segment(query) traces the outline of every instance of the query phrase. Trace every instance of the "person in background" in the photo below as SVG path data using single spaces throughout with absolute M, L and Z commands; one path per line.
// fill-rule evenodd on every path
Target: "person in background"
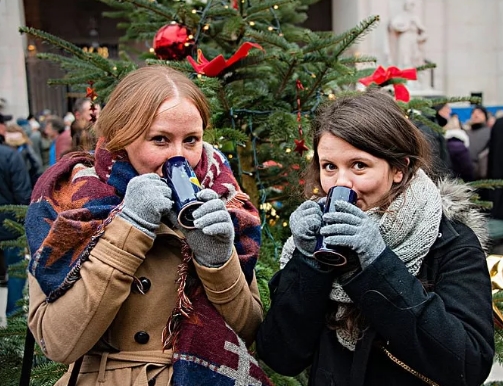
M 35 114 L 30 113 L 27 118 L 28 122 L 30 125 L 32 130 L 36 130 L 40 129 L 40 124 L 34 115 Z
M 5 143 L 18 151 L 22 156 L 30 176 L 31 185 L 33 187 L 43 171 L 42 161 L 38 157 L 31 145 L 31 143 L 28 136 L 21 126 L 14 124 L 8 124 L 5 139 Z
M 41 126 L 31 113 L 28 117 L 28 121 L 31 127 L 31 131 L 29 135 L 30 140 L 34 151 L 38 158 L 41 159 L 44 170 L 49 166 L 49 153 L 51 142 L 43 132 L 43 128 L 41 131 Z
M 49 167 L 55 164 L 57 160 L 58 150 L 57 146 L 58 142 L 58 137 L 63 133 L 65 129 L 65 125 L 62 119 L 57 116 L 53 115 L 47 117 L 44 121 L 43 127 L 45 133 L 51 142 L 49 153 Z
M 32 128 L 28 120 L 20 117 L 16 121 L 17 125 L 21 127 L 28 137 L 29 137 L 32 131 Z
M 75 119 L 71 126 L 72 148 L 73 151 L 86 150 L 94 149 L 96 142 L 96 137 L 95 132 L 93 129 L 94 124 L 98 118 L 101 110 L 100 104 L 92 103 L 91 98 L 80 98 L 75 101 L 73 108 Z
M 452 163 L 451 162 L 452 175 L 457 178 L 461 178 L 465 182 L 474 181 L 474 171 L 472 161 L 470 156 L 469 147 L 470 144 L 467 132 L 463 129 L 457 114 L 453 114 L 448 120 L 444 127 L 445 131 L 445 136 L 449 153 Z
M 0 206 L 13 205 L 27 205 L 30 200 L 30 196 L 32 189 L 30 181 L 30 177 L 26 168 L 25 162 L 20 153 L 5 143 L 5 138 L 7 134 L 7 128 L 6 123 L 12 120 L 12 116 L 0 115 Z M 15 247 L 0 249 L 0 285 L 7 286 L 8 290 L 7 300 L 6 315 L 10 316 L 18 310 L 17 302 L 21 299 L 24 286 L 26 279 L 12 277 L 8 278 L 8 266 L 18 263 L 24 256 L 24 252 L 21 248 Z M 16 221 L 14 214 L 10 212 L 0 212 L 0 241 L 14 240 L 19 236 L 10 229 L 4 225 L 4 221 L 8 219 Z
M 444 135 L 446 142 L 446 147 L 449 155 L 450 163 L 449 167 L 451 176 L 462 179 L 464 181 L 472 181 L 474 178 L 474 171 L 468 148 L 469 146 L 469 138 L 462 126 L 457 115 L 452 115 L 452 109 L 448 103 L 445 103 L 433 106 L 436 112 L 434 121 L 444 129 Z
M 73 113 L 69 111 L 70 112 L 67 112 L 63 118 L 63 120 L 65 123 L 65 130 L 70 130 L 71 126 L 71 124 L 75 121 L 75 117 Z
M 503 134 L 503 117 L 496 120 L 491 130 L 491 135 L 489 143 L 488 164 L 488 179 L 503 179 Z M 492 193 L 490 198 L 492 202 L 491 217 L 495 219 L 503 220 L 503 188 L 496 188 Z
M 488 159 L 487 159 L 491 129 L 487 124 L 488 118 L 489 118 L 487 109 L 481 105 L 475 105 L 471 113 L 468 134 L 470 144 L 469 149 L 474 171 L 474 176 L 475 180 L 478 180 L 487 178 L 487 171 Z
M 291 235 L 284 246 L 280 261 L 282 269 L 270 280 L 271 306 L 258 332 L 256 345 L 259 358 L 278 373 L 293 376 L 309 367 L 309 386 L 404 385 L 480 386 L 491 370 L 495 350 L 491 286 L 484 249 L 487 236 L 484 219 L 470 199 L 471 187 L 456 180 L 440 180 L 437 185 L 428 175 L 431 165 L 428 143 L 420 131 L 408 120 L 392 97 L 379 91 L 372 91 L 338 98 L 320 110 L 313 125 L 313 158 L 306 172 L 306 200 L 290 216 Z M 332 210 L 324 213 L 327 193 L 332 186 L 351 188 L 357 195 L 356 205 L 334 198 Z M 328 247 L 343 248 L 345 260 L 335 261 L 319 259 L 316 253 L 321 236 Z
M 435 174 L 440 176 L 445 175 L 450 175 L 452 167 L 452 163 L 447 145 L 447 141 L 440 131 L 434 129 L 425 123 L 417 120 L 413 120 L 414 125 L 424 134 L 430 145 L 432 156 L 432 169 Z M 432 107 L 436 110 L 436 116 L 428 116 L 427 118 L 441 126 L 442 128 L 446 123 L 444 116 L 450 116 L 450 108 L 447 103 L 446 105 Z
M 72 123 L 75 119 L 74 115 L 69 111 L 63 118 L 63 120 L 65 127 L 64 131 L 57 137 L 56 142 L 56 160 L 58 160 L 64 155 L 72 150 L 71 126 Z
M 239 186 L 223 154 L 202 140 L 210 121 L 208 102 L 195 84 L 182 73 L 165 66 L 146 66 L 131 72 L 122 79 L 112 93 L 94 128 L 99 138 L 95 152 L 70 153 L 45 172 L 35 187 L 26 220 L 26 231 L 32 257 L 29 268 L 29 327 L 46 356 L 54 361 L 73 365 L 55 385 L 67 385 L 72 373 L 77 385 L 157 385 L 230 384 L 246 382 L 267 385 L 267 378 L 246 349 L 253 341 L 263 313 L 254 270 L 260 243 L 260 219 L 257 210 Z M 163 178 L 162 167 L 173 156 L 183 156 L 194 171 L 201 188 L 196 198 L 203 204 L 193 212 L 194 228 L 187 229 L 179 226 L 175 206 L 176 197 Z M 247 369 L 244 379 L 235 369 L 239 360 Z

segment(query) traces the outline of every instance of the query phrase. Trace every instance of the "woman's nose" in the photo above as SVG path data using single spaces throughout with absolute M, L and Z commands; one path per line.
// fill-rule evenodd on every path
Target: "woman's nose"
M 339 171 L 334 185 L 336 186 L 340 186 L 350 188 L 354 187 L 353 186 L 352 181 L 350 177 L 350 173 L 346 171 Z
M 171 147 L 170 145 L 169 158 L 177 156 L 184 156 L 184 151 L 183 153 L 184 148 L 183 148 L 182 144 L 178 145 L 177 144 L 173 144 Z

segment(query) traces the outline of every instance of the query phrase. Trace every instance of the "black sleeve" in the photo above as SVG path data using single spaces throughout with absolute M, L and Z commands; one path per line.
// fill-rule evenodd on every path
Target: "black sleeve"
M 297 375 L 310 365 L 318 346 L 320 335 L 325 324 L 325 318 L 329 303 L 329 295 L 335 275 L 332 271 L 321 270 L 309 264 L 296 249 L 292 258 L 281 271 L 272 278 L 269 284 L 271 299 L 271 306 L 258 332 L 256 343 L 257 351 L 260 358 L 277 373 L 290 376 Z
M 466 231 L 457 239 L 464 239 L 462 244 L 451 245 L 442 257 L 434 290 L 428 293 L 420 281 L 409 272 L 403 263 L 389 248 L 368 267 L 344 285 L 344 289 L 360 309 L 368 321 L 384 339 L 390 352 L 415 370 L 441 385 L 479 385 L 483 383 L 490 371 L 494 352 L 494 330 L 493 326 L 491 285 L 485 256 L 474 234 L 465 227 Z
M 14 204 L 27 205 L 30 203 L 30 198 L 32 190 L 31 182 L 28 171 L 24 160 L 18 152 L 14 152 L 12 156 L 9 160 L 9 173 L 11 174 L 12 188 L 13 196 L 15 201 Z

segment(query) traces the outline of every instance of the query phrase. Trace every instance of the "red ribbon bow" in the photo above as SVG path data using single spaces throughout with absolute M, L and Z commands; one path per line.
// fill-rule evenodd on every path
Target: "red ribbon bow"
M 203 74 L 210 77 L 218 76 L 222 71 L 246 56 L 251 48 L 258 48 L 264 50 L 259 44 L 247 42 L 241 45 L 234 55 L 233 55 L 227 61 L 221 54 L 209 62 L 204 56 L 199 48 L 197 52 L 197 62 L 192 57 L 188 56 L 187 59 L 198 74 Z
M 368 87 L 373 82 L 379 85 L 383 86 L 387 85 L 385 83 L 391 79 L 398 78 L 403 78 L 409 80 L 417 80 L 417 72 L 415 68 L 401 70 L 397 67 L 391 66 L 386 69 L 381 66 L 379 66 L 371 76 L 360 79 L 359 82 Z M 393 84 L 396 99 L 407 103 L 410 99 L 410 95 L 407 89 L 404 84 L 398 83 L 399 84 Z

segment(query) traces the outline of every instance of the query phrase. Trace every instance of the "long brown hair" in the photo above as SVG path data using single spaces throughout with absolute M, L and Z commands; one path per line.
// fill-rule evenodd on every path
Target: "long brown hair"
M 209 125 L 210 114 L 208 102 L 200 89 L 186 76 L 181 72 L 165 66 L 156 65 L 143 67 L 131 72 L 122 79 L 111 94 L 94 127 L 98 137 L 104 137 L 106 141 L 108 150 L 114 152 L 122 149 L 145 133 L 151 126 L 160 105 L 166 100 L 177 96 L 186 98 L 193 102 L 201 115 L 204 129 Z
M 419 129 L 406 117 L 401 109 L 389 94 L 373 89 L 355 95 L 343 96 L 322 106 L 318 111 L 312 125 L 314 155 L 304 175 L 306 182 L 304 192 L 307 198 L 315 195 L 324 196 L 320 180 L 320 171 L 319 156 L 317 150 L 321 136 L 325 133 L 329 133 L 347 142 L 353 146 L 386 161 L 391 167 L 402 172 L 404 177 L 400 183 L 393 185 L 388 195 L 379 202 L 377 206 L 386 207 L 400 194 L 405 191 L 412 177 L 419 168 L 423 168 L 427 173 L 431 171 L 431 157 L 427 140 Z
M 402 110 L 390 95 L 374 89 L 349 96 L 343 96 L 325 105 L 319 109 L 312 126 L 314 155 L 305 173 L 306 184 L 304 194 L 308 197 L 325 195 L 321 186 L 319 157 L 317 149 L 322 135 L 326 132 L 342 139 L 357 148 L 386 161 L 391 167 L 402 172 L 403 176 L 401 183 L 394 183 L 387 195 L 380 200 L 376 206 L 385 211 L 393 200 L 406 190 L 412 178 L 420 167 L 427 173 L 431 172 L 431 157 L 427 140 L 423 134 L 404 114 Z M 351 331 L 356 327 L 361 327 L 364 323 L 362 314 L 355 306 L 347 307 L 346 313 L 336 320 L 337 303 L 331 302 L 331 309 L 327 315 L 327 324 L 329 328 L 343 327 Z

